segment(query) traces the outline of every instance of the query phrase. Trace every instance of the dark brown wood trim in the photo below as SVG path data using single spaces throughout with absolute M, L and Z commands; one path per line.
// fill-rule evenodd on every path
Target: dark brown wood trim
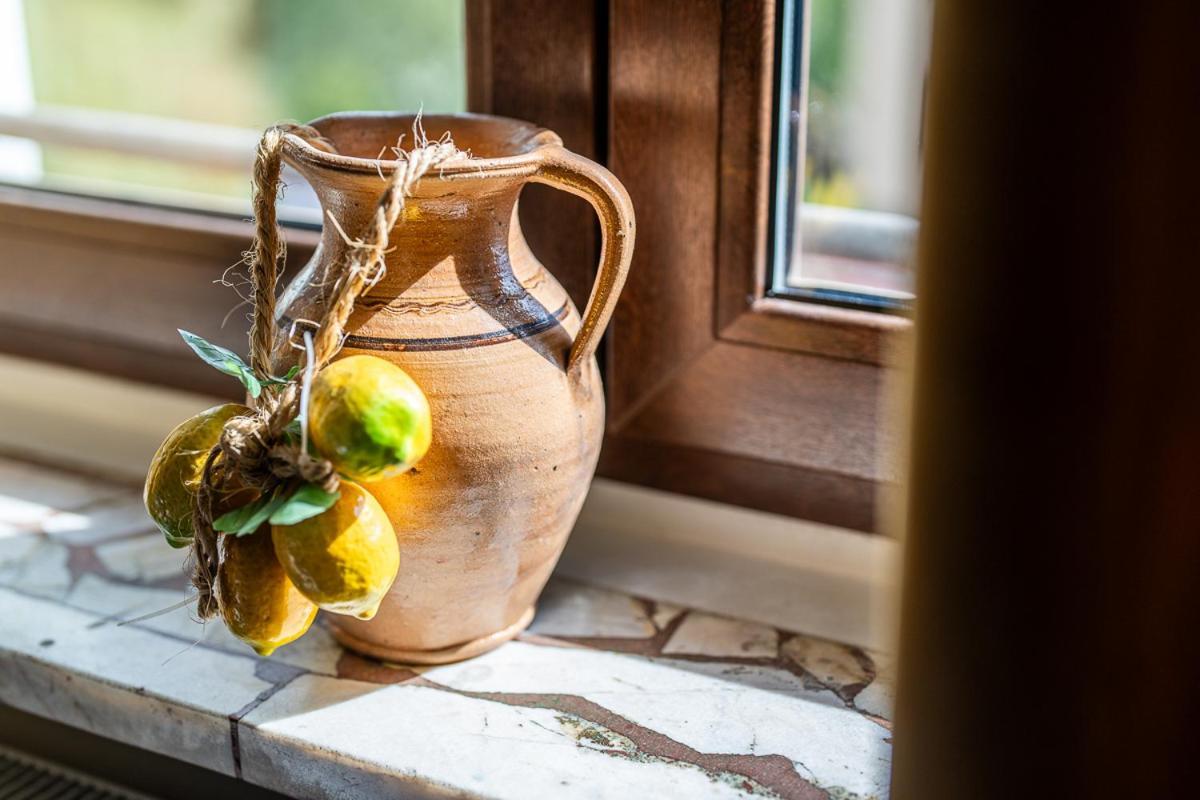
M 120 245 L 145 245 L 182 254 L 206 255 L 226 252 L 228 242 L 241 241 L 243 248 L 250 240 L 252 227 L 247 220 L 225 214 L 153 205 L 4 184 L 0 183 L 0 224 L 12 229 L 21 228 L 59 235 L 97 238 Z M 319 242 L 320 234 L 312 230 L 285 226 L 289 244 L 310 251 Z
M 594 161 L 599 155 L 599 128 L 604 110 L 595 97 L 596 65 L 599 58 L 596 25 L 598 0 L 503 0 L 467 0 L 468 61 L 468 97 L 470 110 L 530 120 L 559 134 L 567 148 Z M 521 227 L 534 253 L 566 289 L 578 308 L 584 308 L 594 280 L 599 244 L 597 221 L 588 202 L 541 185 L 528 185 L 520 195 Z
M 772 166 L 771 159 L 774 98 L 775 0 L 755 0 L 735 4 L 725 3 L 721 36 L 719 190 L 719 228 L 717 254 L 720 277 L 718 284 L 718 331 L 724 331 L 751 308 L 754 302 L 765 295 L 770 246 L 768 239 Z
M 0 352 L 104 372 L 119 377 L 205 393 L 237 395 L 237 385 L 197 360 L 180 340 L 175 328 L 189 328 L 224 346 L 245 351 L 245 328 L 237 314 L 229 314 L 241 302 L 233 290 L 217 283 L 228 268 L 238 263 L 251 236 L 251 226 L 245 219 L 14 187 L 0 187 Z M 308 259 L 319 237 L 313 230 L 287 228 L 290 270 Z M 231 316 L 231 323 L 220 327 L 224 317 Z
M 602 451 L 599 469 L 600 474 L 670 492 L 679 492 L 720 502 L 867 531 L 876 530 L 876 485 L 874 481 L 812 470 L 715 451 L 629 436 L 608 437 Z
M 465 6 L 467 73 L 467 103 L 470 110 L 477 113 L 493 113 L 493 103 L 492 88 L 494 84 L 492 65 L 492 54 L 493 42 L 491 22 L 494 11 L 492 0 L 467 0 Z
M 611 142 L 609 166 L 631 192 L 642 232 L 626 291 L 612 328 L 607 378 L 610 397 L 609 433 L 600 471 L 609 476 L 863 530 L 874 530 L 878 494 L 891 486 L 895 460 L 885 408 L 892 333 L 909 328 L 907 320 L 779 300 L 766 296 L 766 215 L 769 204 L 772 27 L 774 14 L 771 2 L 614 0 L 611 6 Z
M 609 167 L 625 185 L 632 199 L 640 231 L 629 276 L 610 330 L 610 358 L 607 372 L 611 426 L 618 431 L 715 342 L 713 308 L 717 276 L 714 264 L 717 242 L 721 7 L 715 0 L 614 0 L 611 5 L 610 91 L 611 119 Z
M 208 367 L 190 354 L 128 339 L 108 339 L 89 333 L 78 333 L 65 330 L 60 326 L 31 322 L 0 321 L 0 353 L 104 374 L 128 380 L 235 400 L 242 400 L 244 392 L 238 383 Z
M 770 265 L 769 223 L 772 174 L 772 131 L 774 118 L 775 0 L 725 2 L 721 40 L 721 69 L 719 225 L 717 248 L 718 272 L 717 329 L 722 339 L 745 344 L 788 349 L 877 364 L 894 364 L 911 330 L 911 320 L 901 317 L 769 297 Z
M 840 308 L 771 297 L 761 297 L 749 303 L 720 330 L 721 340 L 756 346 L 778 348 L 883 366 L 894 366 L 904 363 L 910 342 L 912 327 L 911 320 L 896 315 Z

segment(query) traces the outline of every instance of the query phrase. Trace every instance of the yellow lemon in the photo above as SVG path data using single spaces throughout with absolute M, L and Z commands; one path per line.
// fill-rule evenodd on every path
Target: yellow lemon
M 386 514 L 375 498 L 359 485 L 343 480 L 338 500 L 329 508 L 320 514 L 290 526 L 272 526 L 272 538 L 278 560 L 297 589 L 320 607 L 329 611 L 369 619 L 374 616 L 382 599 L 394 581 L 399 567 L 399 548 L 394 530 Z
M 404 370 L 383 359 L 367 355 L 355 355 L 337 361 L 323 368 L 313 381 L 309 405 L 309 429 L 314 447 L 343 475 L 357 481 L 372 482 L 396 476 L 406 471 L 425 455 L 431 441 L 431 419 L 429 405 L 421 389 Z
M 185 547 L 191 543 L 193 536 L 191 509 L 204 464 L 211 449 L 218 441 L 226 420 L 250 411 L 241 404 L 224 404 L 206 410 L 177 426 L 163 442 L 150 463 L 144 490 L 144 502 L 149 515 L 173 547 Z M 243 491 L 236 497 L 221 498 L 219 505 L 233 507 L 252 500 L 253 496 Z
M 290 581 L 277 559 L 269 532 L 265 527 L 253 534 L 239 537 L 228 535 L 221 536 L 222 563 L 218 579 L 218 595 L 222 616 L 230 632 L 251 646 L 260 656 L 270 655 L 275 649 L 300 637 L 309 629 L 317 613 L 317 607 L 299 592 Z

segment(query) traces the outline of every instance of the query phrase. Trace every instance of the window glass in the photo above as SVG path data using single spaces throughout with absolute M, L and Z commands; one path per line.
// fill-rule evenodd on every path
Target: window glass
M 774 231 L 776 292 L 824 302 L 881 309 L 902 308 L 912 295 L 912 259 L 917 227 L 921 120 L 929 43 L 930 0 L 788 0 L 779 4 L 779 52 Z
M 304 120 L 343 109 L 424 109 L 428 112 L 465 110 L 464 4 L 446 0 L 302 0 L 0 0 L 0 133 L 24 133 L 25 140 L 0 140 L 0 180 L 34 182 L 46 186 L 194 205 L 245 207 L 254 141 L 263 128 L 277 120 Z M 162 136 L 172 147 L 135 143 Z

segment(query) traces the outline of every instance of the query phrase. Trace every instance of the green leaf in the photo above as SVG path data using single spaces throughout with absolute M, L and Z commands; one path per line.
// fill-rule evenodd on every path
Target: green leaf
M 193 537 L 189 536 L 185 537 L 178 537 L 164 531 L 164 536 L 169 546 L 176 549 L 184 548 L 190 546 L 193 542 Z
M 243 384 L 252 398 L 257 398 L 261 395 L 262 388 L 260 383 L 253 373 L 248 370 L 237 376 Z
M 214 520 L 213 526 L 214 530 L 239 536 L 252 534 L 287 501 L 287 492 L 277 490 L 268 496 L 262 497 L 242 507 L 229 512 Z
M 235 533 L 243 526 L 248 519 L 266 505 L 268 499 L 261 498 L 246 505 L 228 512 L 216 518 L 213 522 L 213 529 L 222 533 Z
M 284 526 L 293 525 L 322 513 L 334 504 L 339 497 L 339 493 L 328 493 L 314 483 L 304 483 L 281 506 L 270 515 L 270 524 Z
M 272 385 L 285 385 L 290 382 L 299 373 L 301 369 L 299 365 L 293 365 L 283 377 L 272 376 L 268 376 L 265 382 Z
M 251 369 L 239 355 L 228 349 L 211 343 L 199 336 L 179 328 L 178 331 L 185 342 L 202 360 L 219 371 L 239 379 L 252 397 L 257 398 L 261 393 L 262 385 Z

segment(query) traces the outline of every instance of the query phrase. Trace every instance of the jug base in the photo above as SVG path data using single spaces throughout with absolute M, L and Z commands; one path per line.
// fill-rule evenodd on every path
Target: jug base
M 432 665 L 456 662 L 483 654 L 516 637 L 528 627 L 535 615 L 535 606 L 531 605 L 513 624 L 501 630 L 473 640 L 434 650 L 420 650 L 392 648 L 364 640 L 349 633 L 336 624 L 330 626 L 333 636 L 341 645 L 358 653 L 391 663 L 411 665 Z

